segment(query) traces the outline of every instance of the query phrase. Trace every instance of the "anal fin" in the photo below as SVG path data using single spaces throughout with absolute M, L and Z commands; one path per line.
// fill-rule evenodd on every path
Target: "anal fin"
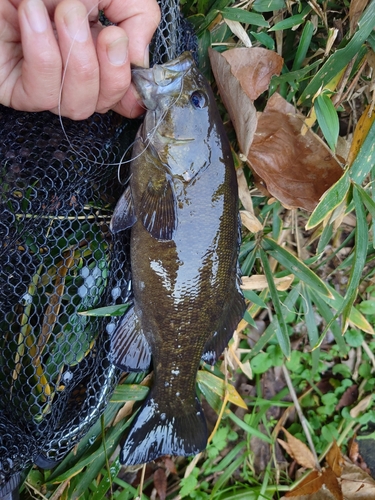
M 151 349 L 142 331 L 137 315 L 133 306 L 124 316 L 115 331 L 111 334 L 110 343 L 110 359 L 113 364 L 122 370 L 128 372 L 140 372 L 149 370 L 151 362 Z

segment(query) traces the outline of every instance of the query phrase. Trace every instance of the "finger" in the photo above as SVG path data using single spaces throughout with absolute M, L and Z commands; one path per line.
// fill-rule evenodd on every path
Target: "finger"
M 97 40 L 97 52 L 100 70 L 100 90 L 97 105 L 97 111 L 101 112 L 105 112 L 115 106 L 115 104 L 121 100 L 129 87 L 131 79 L 130 63 L 128 57 L 128 47 L 129 43 L 127 35 L 120 27 L 110 26 L 101 31 Z
M 30 111 L 37 111 L 46 110 L 56 106 L 61 78 L 62 63 L 59 49 L 46 8 L 41 0 L 24 0 L 19 6 L 19 20 L 23 51 L 22 73 L 15 84 L 11 102 L 13 107 Z
M 110 20 L 117 23 L 120 27 L 124 29 L 129 39 L 129 59 L 131 63 L 140 66 L 148 66 L 148 46 L 157 27 L 160 21 L 160 10 L 156 0 L 127 0 L 124 7 L 124 0 L 108 0 L 103 3 L 103 8 L 106 15 Z
M 135 118 L 139 116 L 145 112 L 145 109 L 139 96 L 133 84 L 131 83 L 128 90 L 122 99 L 113 108 L 116 112 L 126 117 L 131 118 Z
M 55 22 L 64 68 L 62 78 L 62 87 L 60 109 L 52 110 L 76 120 L 85 119 L 95 111 L 99 93 L 99 66 L 94 42 L 91 35 L 86 8 L 79 0 L 64 0 L 56 7 L 55 16 Z

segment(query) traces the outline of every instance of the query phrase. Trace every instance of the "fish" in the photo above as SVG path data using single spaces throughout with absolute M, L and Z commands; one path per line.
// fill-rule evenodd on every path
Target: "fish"
M 221 355 L 243 315 L 246 305 L 240 287 L 238 260 L 239 239 L 238 198 L 237 180 L 230 147 L 210 85 L 197 67 L 190 53 L 186 52 L 175 59 L 148 69 L 133 69 L 132 79 L 147 111 L 135 141 L 127 186 L 115 208 L 110 225 L 113 234 L 130 228 L 130 261 L 134 301 L 111 336 L 110 360 L 125 372 L 147 371 L 152 364 L 154 379 L 148 396 L 133 420 L 120 453 L 120 463 L 127 465 L 147 463 L 163 455 L 182 456 L 195 455 L 207 447 L 207 425 L 196 391 L 196 377 L 201 361 L 214 364 Z

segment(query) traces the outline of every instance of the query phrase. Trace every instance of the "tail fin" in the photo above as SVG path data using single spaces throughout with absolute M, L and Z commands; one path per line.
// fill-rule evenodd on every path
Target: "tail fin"
M 151 393 L 149 397 L 145 402 L 133 423 L 120 455 L 120 463 L 127 465 L 133 465 L 146 463 L 154 460 L 163 455 L 184 456 L 194 455 L 205 449 L 207 442 L 207 424 L 199 401 L 196 397 L 195 405 L 188 408 L 187 412 L 177 416 L 163 413 Z

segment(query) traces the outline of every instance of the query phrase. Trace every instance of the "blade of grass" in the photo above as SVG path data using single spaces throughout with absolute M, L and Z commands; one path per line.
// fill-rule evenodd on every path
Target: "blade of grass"
M 302 296 L 304 300 L 302 302 L 302 306 L 304 310 L 307 332 L 309 340 L 310 346 L 313 347 L 317 344 L 319 338 L 319 334 L 316 322 L 316 320 L 308 288 L 302 285 Z M 312 360 L 312 370 L 311 379 L 318 372 L 318 368 L 320 356 L 320 349 L 316 348 L 311 352 Z
M 288 331 L 285 321 L 277 289 L 274 280 L 270 265 L 266 254 L 264 250 L 260 249 L 259 251 L 261 260 L 266 277 L 269 288 L 270 294 L 280 328 L 276 329 L 276 333 L 279 344 L 284 355 L 288 358 L 290 357 L 290 343 Z
M 323 296 L 326 297 L 333 297 L 327 286 L 309 267 L 287 250 L 271 239 L 266 237 L 262 243 L 263 249 L 265 250 L 281 264 L 299 279 L 311 288 L 315 290 Z

